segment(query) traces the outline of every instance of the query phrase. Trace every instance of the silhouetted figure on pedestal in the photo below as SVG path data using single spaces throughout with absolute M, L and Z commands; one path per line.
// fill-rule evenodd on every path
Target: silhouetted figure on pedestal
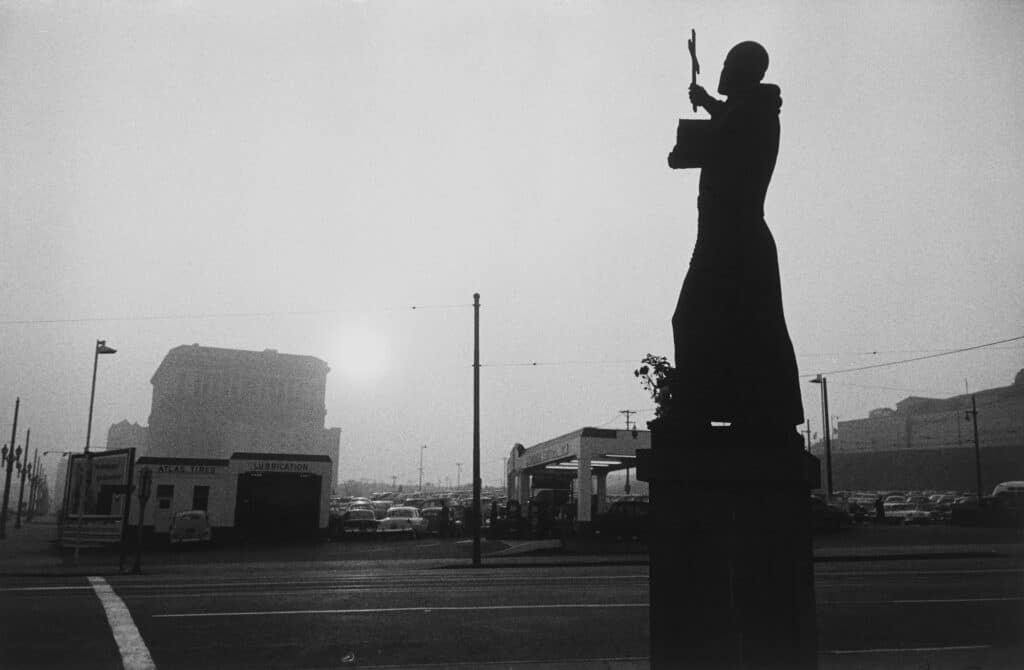
M 720 102 L 695 83 L 690 88 L 690 100 L 710 112 L 711 121 L 681 121 L 676 146 L 667 159 L 671 168 L 700 168 L 697 241 L 673 318 L 676 370 L 672 387 L 672 403 L 668 416 L 671 423 L 704 427 L 711 421 L 732 422 L 734 426 L 757 425 L 791 429 L 804 421 L 795 357 L 784 319 L 776 246 L 764 219 L 764 202 L 779 148 L 781 96 L 778 85 L 760 83 L 768 66 L 768 53 L 756 42 L 741 42 L 727 54 L 717 91 L 728 98 Z

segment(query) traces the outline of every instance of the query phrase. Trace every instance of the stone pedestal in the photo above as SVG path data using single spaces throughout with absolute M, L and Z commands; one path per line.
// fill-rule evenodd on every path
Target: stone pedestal
M 637 479 L 649 482 L 654 516 L 650 552 L 651 669 L 683 668 L 732 670 L 817 668 L 817 652 L 809 493 L 811 476 L 801 437 L 793 430 L 772 433 L 751 427 L 743 431 L 727 427 L 688 431 L 652 422 L 652 449 L 638 452 Z

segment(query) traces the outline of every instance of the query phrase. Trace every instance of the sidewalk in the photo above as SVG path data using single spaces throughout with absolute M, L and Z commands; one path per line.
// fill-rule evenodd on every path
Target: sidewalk
M 0 575 L 38 569 L 42 571 L 59 570 L 64 567 L 65 563 L 56 546 L 57 532 L 57 525 L 53 517 L 45 517 L 26 523 L 24 521 L 21 528 L 14 528 L 12 521 L 7 528 L 6 537 L 0 541 Z
M 911 528 L 867 526 L 848 529 L 838 533 L 815 537 L 814 562 L 831 562 L 986 557 L 1024 557 L 1024 535 L 1020 530 L 954 527 Z M 188 566 L 229 562 L 268 569 L 302 563 L 314 565 L 354 564 L 364 561 L 421 564 L 425 567 L 460 567 L 465 562 L 450 555 L 428 556 L 419 548 L 398 543 L 360 546 L 328 544 L 267 547 L 217 548 L 207 551 L 168 552 L 163 550 L 144 549 L 143 564 L 146 572 L 173 570 Z M 6 539 L 0 541 L 0 576 L 66 576 L 111 575 L 118 572 L 119 553 L 116 548 L 81 550 L 77 566 L 70 549 L 61 551 L 56 547 L 57 525 L 51 517 L 23 524 L 18 530 L 9 525 Z M 508 540 L 501 542 L 489 542 L 483 558 L 484 568 L 540 565 L 647 564 L 649 556 L 640 545 L 567 545 L 559 540 Z M 453 546 L 468 557 L 468 540 L 461 540 Z M 130 569 L 135 555 L 129 551 L 124 564 Z

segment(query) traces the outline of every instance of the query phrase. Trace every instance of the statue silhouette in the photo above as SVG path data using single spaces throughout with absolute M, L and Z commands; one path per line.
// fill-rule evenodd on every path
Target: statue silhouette
M 742 42 L 727 53 L 717 91 L 728 99 L 716 100 L 697 84 L 690 85 L 690 101 L 708 111 L 712 120 L 679 121 L 676 146 L 667 159 L 671 168 L 700 168 L 697 240 L 672 321 L 676 369 L 673 377 L 670 421 L 701 426 L 713 421 L 792 427 L 804 421 L 795 356 L 784 318 L 776 246 L 764 219 L 764 201 L 779 149 L 781 96 L 779 86 L 761 83 L 768 66 L 768 52 L 757 42 Z

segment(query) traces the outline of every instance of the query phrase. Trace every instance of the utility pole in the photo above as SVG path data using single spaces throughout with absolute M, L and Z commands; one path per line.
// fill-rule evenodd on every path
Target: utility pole
M 805 428 L 806 436 L 807 450 L 809 453 L 811 446 L 811 433 L 810 428 L 809 419 L 807 419 Z
M 5 477 L 5 485 L 2 503 L 2 508 L 0 508 L 0 539 L 6 538 L 6 525 L 8 514 L 10 487 L 13 468 L 13 462 L 18 458 L 15 454 L 15 445 L 20 397 L 15 399 L 16 401 L 13 420 L 11 438 L 8 446 L 3 449 L 3 456 L 0 460 L 0 464 L 6 464 Z
M 481 567 L 481 493 L 480 468 L 480 422 L 479 418 L 480 366 L 479 327 L 480 293 L 474 293 L 474 351 L 473 374 L 473 515 L 473 554 L 472 563 L 474 567 Z
M 456 464 L 457 468 L 457 479 L 456 488 L 458 489 L 460 485 L 462 464 L 461 462 L 457 462 Z
M 419 476 L 419 491 L 422 492 L 423 488 L 423 452 L 427 447 L 427 445 L 422 445 L 420 448 L 420 453 Z
M 638 413 L 633 410 L 622 410 L 618 413 L 625 415 L 626 419 L 626 430 L 631 430 L 635 424 L 635 422 L 631 427 L 631 415 Z
M 971 399 L 972 410 L 966 410 L 967 420 L 972 422 L 975 452 L 976 468 L 976 481 L 978 501 L 978 505 L 981 506 L 983 495 L 980 457 L 980 453 L 978 431 L 978 425 L 976 403 L 976 397 L 972 394 Z
M 393 491 L 397 491 L 397 477 L 396 475 L 392 475 L 392 489 Z
M 40 476 L 39 471 L 39 460 L 40 456 L 37 448 L 34 454 L 30 480 L 30 486 L 29 499 L 26 517 L 26 521 L 31 521 L 34 515 L 35 496 L 36 496 Z
M 17 509 L 16 514 L 15 528 L 21 528 L 22 524 L 22 511 L 24 499 L 25 480 L 31 470 L 28 463 L 29 449 L 31 429 L 27 429 L 26 440 L 24 448 L 23 457 L 20 463 L 16 464 L 20 478 L 20 485 Z

